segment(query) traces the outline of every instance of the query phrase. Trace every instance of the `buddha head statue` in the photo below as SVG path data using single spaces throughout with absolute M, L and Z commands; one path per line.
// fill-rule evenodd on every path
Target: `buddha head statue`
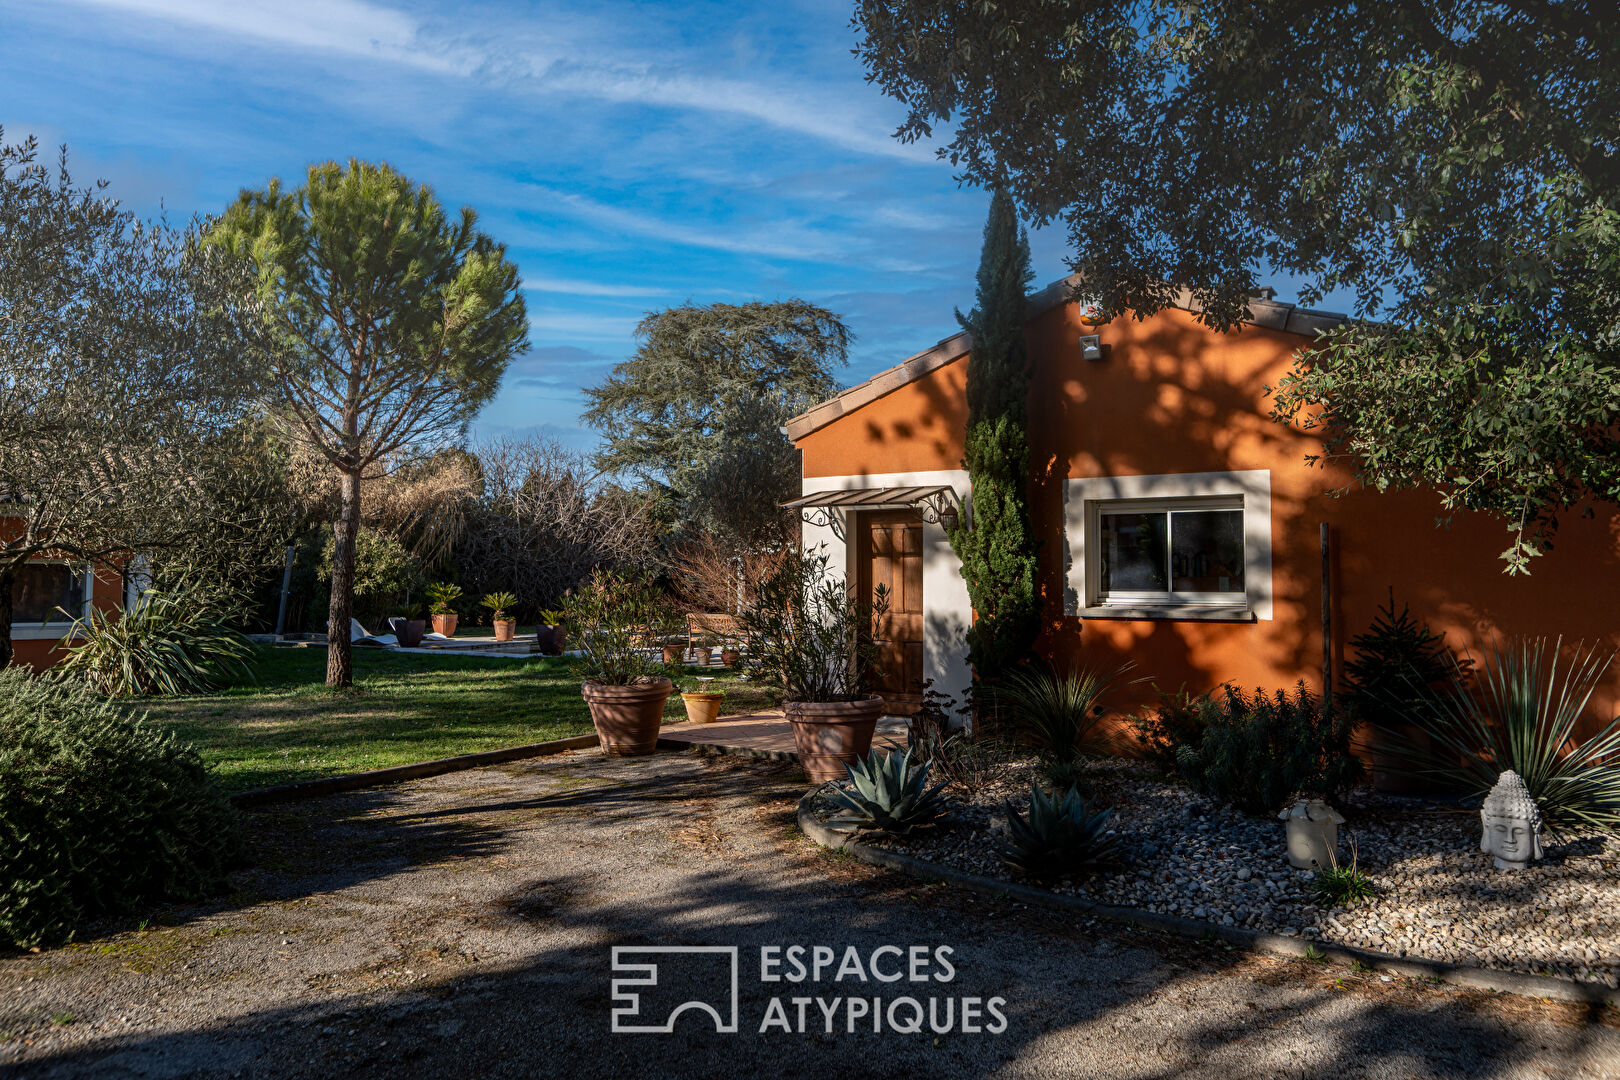
M 1525 869 L 1534 860 L 1542 858 L 1541 831 L 1541 817 L 1537 806 L 1519 775 L 1511 770 L 1503 772 L 1485 800 L 1481 809 L 1482 825 L 1481 850 L 1494 856 L 1495 866 L 1500 869 Z

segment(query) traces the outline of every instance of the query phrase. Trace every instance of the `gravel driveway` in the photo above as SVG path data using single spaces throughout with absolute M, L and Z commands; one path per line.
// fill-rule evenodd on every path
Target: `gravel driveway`
M 222 905 L 166 912 L 150 929 L 125 931 L 66 949 L 0 959 L 0 1075 L 55 1077 L 304 1076 L 514 1077 L 675 1076 L 1496 1077 L 1620 1076 L 1620 1032 L 1611 1014 L 1344 971 L 1108 928 L 1063 924 L 1055 914 L 981 901 L 822 853 L 792 832 L 796 777 L 784 767 L 675 754 L 617 762 L 584 752 L 276 808 L 250 816 L 258 865 L 236 877 L 239 892 Z M 685 1000 L 707 1001 L 727 1021 L 730 954 L 624 953 L 620 980 L 657 965 L 660 984 L 613 991 L 613 946 L 737 946 L 738 1031 L 723 1034 L 701 1009 L 680 1012 L 673 1035 L 612 1033 L 613 1008 L 626 1009 L 622 1024 L 659 1026 Z M 807 970 L 823 960 L 820 981 L 762 983 L 760 947 L 795 945 Z

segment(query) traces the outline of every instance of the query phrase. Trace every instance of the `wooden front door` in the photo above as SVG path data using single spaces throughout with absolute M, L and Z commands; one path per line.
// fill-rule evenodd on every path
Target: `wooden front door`
M 876 638 L 882 672 L 876 677 L 873 689 L 906 714 L 921 704 L 923 692 L 923 569 L 922 522 L 913 511 L 859 513 L 857 558 L 859 599 L 871 604 L 879 587 L 887 588 L 888 612 L 877 621 Z

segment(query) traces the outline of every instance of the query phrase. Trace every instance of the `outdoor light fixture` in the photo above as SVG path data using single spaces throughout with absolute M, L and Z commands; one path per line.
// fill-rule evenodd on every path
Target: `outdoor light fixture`
M 1089 361 L 1097 361 L 1102 359 L 1102 349 L 1099 335 L 1080 335 L 1078 342 L 1082 349 L 1082 358 Z

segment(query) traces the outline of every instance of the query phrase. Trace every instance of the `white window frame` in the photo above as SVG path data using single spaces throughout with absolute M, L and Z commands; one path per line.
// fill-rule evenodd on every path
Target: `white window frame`
M 1065 483 L 1065 538 L 1069 551 L 1067 614 L 1088 618 L 1152 619 L 1265 620 L 1273 619 L 1270 489 L 1270 470 L 1067 479 Z M 1115 592 L 1101 595 L 1101 517 L 1104 513 L 1173 511 L 1199 509 L 1242 509 L 1244 536 L 1244 590 L 1240 593 Z
M 18 622 L 14 620 L 11 625 L 11 640 L 59 640 L 71 628 L 76 620 L 61 618 L 59 614 L 53 620 L 42 623 L 36 621 Z M 95 573 L 92 567 L 75 560 L 42 558 L 27 560 L 27 565 L 64 565 L 78 569 L 84 582 L 84 603 L 78 619 L 88 618 L 94 598 Z

